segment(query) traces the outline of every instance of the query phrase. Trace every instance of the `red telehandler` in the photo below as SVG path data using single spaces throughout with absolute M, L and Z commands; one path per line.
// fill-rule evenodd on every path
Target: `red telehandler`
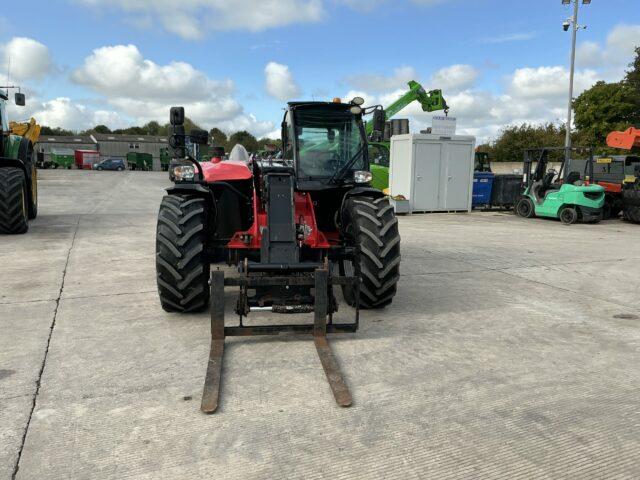
M 172 131 L 169 143 L 182 163 L 174 166 L 175 185 L 168 190 L 160 206 L 156 242 L 157 285 L 162 306 L 168 312 L 191 312 L 211 308 L 211 347 L 201 407 L 203 412 L 211 413 L 217 410 L 225 336 L 267 335 L 288 332 L 311 335 L 337 403 L 341 406 L 351 405 L 351 395 L 327 341 L 327 333 L 356 332 L 359 308 L 382 308 L 391 303 L 399 280 L 400 242 L 397 219 L 387 197 L 379 190 L 371 188 L 367 137 L 362 117 L 368 111 L 360 105 L 365 101 L 357 96 L 350 102 L 292 102 L 288 104 L 282 124 L 283 159 L 279 161 L 198 161 L 186 151 L 187 144 L 203 145 L 208 141 L 207 131 L 197 131 L 185 136 L 183 107 L 172 107 L 170 116 Z M 259 311 L 283 314 L 313 314 L 313 323 L 257 325 L 245 323 L 248 315 Z M 346 303 L 355 308 L 355 322 L 335 323 L 332 317 L 339 307 L 333 288 L 340 286 Z M 240 321 L 235 325 L 225 325 L 224 286 L 237 287 L 235 309 Z M 372 106 L 376 130 L 384 129 L 384 111 Z M 212 264 L 235 266 L 237 274 L 227 276 L 220 268 L 209 269 Z
M 623 216 L 625 220 L 635 223 L 640 223 L 640 156 L 632 154 L 640 152 L 640 129 L 632 127 L 622 132 L 615 131 L 610 133 L 607 137 L 607 146 L 630 151 L 631 155 L 622 156 L 619 160 L 622 164 L 624 178 L 621 186 L 620 184 L 613 186 L 621 192 L 622 202 Z

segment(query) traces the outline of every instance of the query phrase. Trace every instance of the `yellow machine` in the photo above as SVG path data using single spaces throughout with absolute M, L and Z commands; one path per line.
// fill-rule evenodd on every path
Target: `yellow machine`
M 34 144 L 38 141 L 40 135 L 41 127 L 37 124 L 35 119 L 32 117 L 29 121 L 23 122 L 17 122 L 13 121 L 9 122 L 9 127 L 12 134 L 27 138 Z

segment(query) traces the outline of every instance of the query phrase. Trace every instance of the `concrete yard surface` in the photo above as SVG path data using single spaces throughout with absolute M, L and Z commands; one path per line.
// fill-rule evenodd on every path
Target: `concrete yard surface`
M 392 305 L 382 311 L 363 311 L 358 333 L 332 336 L 330 341 L 355 400 L 351 408 L 336 407 L 311 338 L 295 336 L 226 339 L 220 410 L 209 417 L 198 410 L 209 349 L 209 314 L 171 315 L 160 309 L 155 282 L 154 252 L 156 213 L 168 179 L 166 173 L 66 171 L 40 171 L 40 214 L 26 235 L 0 238 L 0 479 L 140 479 L 179 478 L 255 479 L 640 478 L 640 226 L 614 220 L 595 225 L 562 226 L 558 221 L 521 219 L 506 212 L 401 216 L 402 264 L 399 291 Z M 227 322 L 233 322 L 234 291 L 227 288 Z M 350 321 L 353 311 L 342 303 L 339 318 Z

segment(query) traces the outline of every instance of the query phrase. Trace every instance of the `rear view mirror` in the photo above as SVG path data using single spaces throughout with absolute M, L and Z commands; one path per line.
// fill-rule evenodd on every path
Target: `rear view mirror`
M 184 112 L 184 107 L 171 107 L 170 112 L 170 124 L 174 126 L 183 125 L 185 117 Z
M 333 129 L 329 129 L 327 132 L 327 140 L 331 143 L 333 143 L 335 141 L 335 137 L 336 135 L 334 130 Z
M 207 130 L 194 129 L 190 131 L 191 142 L 200 145 L 207 145 L 209 136 Z
M 25 94 L 21 93 L 15 93 L 15 104 L 19 106 L 25 106 Z
M 384 109 L 378 109 L 373 112 L 373 131 L 378 132 L 384 132 L 386 120 L 386 115 Z

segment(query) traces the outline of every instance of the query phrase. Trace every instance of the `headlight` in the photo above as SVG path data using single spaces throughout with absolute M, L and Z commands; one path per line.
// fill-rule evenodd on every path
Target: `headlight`
M 174 167 L 173 171 L 174 177 L 176 181 L 189 181 L 194 179 L 195 173 L 195 169 L 193 165 L 182 165 Z
M 372 173 L 368 171 L 355 171 L 354 174 L 354 181 L 357 183 L 367 183 L 371 181 L 372 179 Z

